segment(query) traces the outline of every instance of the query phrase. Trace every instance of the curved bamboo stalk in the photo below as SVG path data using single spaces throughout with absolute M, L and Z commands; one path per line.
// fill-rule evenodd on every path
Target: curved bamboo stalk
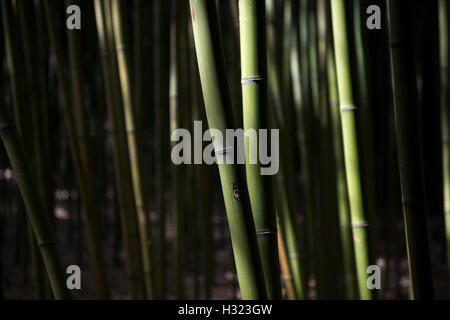
M 42 198 L 38 191 L 38 185 L 36 179 L 33 175 L 31 166 L 27 159 L 26 153 L 15 127 L 10 120 L 7 111 L 7 107 L 3 100 L 0 109 L 0 137 L 4 145 L 15 175 L 16 180 L 23 198 L 26 207 L 26 211 L 34 232 L 47 272 L 55 299 L 70 299 L 69 291 L 67 290 L 66 283 L 59 251 L 55 242 L 54 233 L 48 215 L 45 211 Z

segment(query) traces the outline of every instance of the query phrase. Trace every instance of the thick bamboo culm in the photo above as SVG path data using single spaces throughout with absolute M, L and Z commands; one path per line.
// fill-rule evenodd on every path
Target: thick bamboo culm
M 246 195 L 246 188 L 242 170 L 238 165 L 224 164 L 218 164 L 226 209 L 228 217 L 233 249 L 241 292 L 243 299 L 263 299 L 267 297 L 266 289 L 256 236 L 256 232 L 251 211 L 249 200 Z M 190 2 L 191 14 L 198 64 L 209 127 L 217 129 L 224 133 L 226 128 L 233 128 L 233 117 L 228 107 L 231 104 L 229 94 L 218 27 L 216 6 L 214 1 L 196 0 Z M 225 147 L 216 140 L 214 144 L 215 151 L 220 151 Z M 235 155 L 227 153 L 220 156 L 225 160 Z
M 239 5 L 242 71 L 242 94 L 243 100 L 244 130 L 252 129 L 257 130 L 268 127 L 267 86 L 267 60 L 265 52 L 266 44 L 265 19 L 265 1 L 251 0 L 240 0 Z M 269 299 L 280 299 L 281 295 L 280 274 L 277 247 L 275 206 L 273 200 L 273 193 L 272 178 L 268 176 L 262 176 L 260 172 L 260 165 L 249 164 L 250 145 L 247 137 L 245 147 L 247 184 L 255 225 Z

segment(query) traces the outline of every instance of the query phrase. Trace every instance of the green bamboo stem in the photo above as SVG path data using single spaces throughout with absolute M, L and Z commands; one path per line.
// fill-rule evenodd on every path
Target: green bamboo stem
M 26 83 L 20 83 L 16 74 L 17 64 L 18 45 L 13 42 L 11 31 L 15 29 L 15 25 L 11 24 L 12 12 L 10 1 L 3 1 L 2 6 L 3 20 L 5 41 L 8 69 L 10 75 L 13 107 L 18 125 L 23 131 L 17 131 L 22 140 L 28 142 L 27 152 L 29 156 L 37 152 L 40 156 L 40 149 L 32 146 L 39 146 L 31 141 L 39 142 L 39 134 L 38 125 L 33 125 L 33 135 L 31 135 L 27 125 L 24 121 L 24 117 L 18 114 L 24 106 L 21 106 L 22 100 L 19 93 L 25 89 L 31 93 L 34 99 L 36 99 L 36 90 L 34 76 L 33 62 L 30 56 L 27 17 L 25 17 L 25 11 L 24 4 L 21 0 L 18 4 L 20 9 L 19 12 L 20 31 L 22 35 L 23 45 L 27 47 L 24 51 L 24 58 L 28 66 L 25 79 Z M 32 228 L 28 221 L 27 227 L 33 274 L 35 282 L 35 293 L 37 299 L 44 299 L 45 295 L 45 279 L 43 276 L 43 267 L 36 241 Z M 41 185 L 42 179 L 42 164 L 41 157 L 36 157 L 36 169 L 40 175 L 38 181 Z M 38 107 L 34 104 L 35 100 L 31 99 L 31 108 L 33 117 L 37 116 Z M 41 186 L 38 190 L 44 190 Z
M 335 150 L 331 119 L 331 112 L 329 102 L 329 91 L 327 75 L 328 71 L 328 59 L 327 55 L 329 43 L 329 21 L 328 17 L 329 9 L 325 0 L 317 0 L 317 69 L 319 93 L 319 115 L 318 130 L 319 134 L 320 174 L 321 191 L 320 195 L 321 201 L 322 216 L 320 222 L 322 234 L 327 236 L 324 245 L 324 275 L 325 285 L 322 286 L 323 298 L 334 299 L 341 297 L 337 281 L 335 279 L 334 273 L 337 271 L 341 273 L 343 267 L 341 257 L 338 203 L 337 195 L 336 172 L 336 164 L 333 157 L 327 157 L 328 153 L 334 154 Z
M 142 266 L 139 273 L 139 267 L 141 263 L 135 256 L 136 254 L 133 242 L 133 238 L 131 233 L 130 218 L 130 213 L 136 215 L 130 209 L 131 204 L 124 187 L 126 185 L 123 173 L 123 164 L 120 157 L 120 140 L 118 136 L 117 123 L 114 110 L 114 104 L 112 91 L 113 89 L 112 84 L 110 62 L 109 57 L 111 53 L 108 47 L 106 32 L 104 7 L 101 0 L 95 0 L 94 4 L 99 43 L 102 60 L 102 67 L 105 93 L 112 138 L 112 153 L 114 165 L 115 183 L 117 190 L 120 219 L 124 243 L 126 262 L 126 267 L 130 282 L 131 292 L 132 298 L 136 299 L 139 298 L 139 274 L 142 273 Z
M 201 248 L 200 256 L 202 273 L 204 277 L 203 288 L 204 298 L 210 301 L 213 282 L 213 265 L 214 261 L 213 244 L 214 246 L 212 221 L 213 211 L 213 193 L 210 187 L 211 181 L 211 169 L 208 165 L 204 164 L 195 166 L 195 174 L 196 198 L 199 203 L 198 208 L 198 220 L 200 228 Z M 192 92 L 191 96 L 192 106 L 192 120 L 206 123 L 206 115 L 203 107 L 203 103 L 199 73 L 196 59 L 195 46 L 192 33 L 192 28 L 190 28 L 191 33 L 190 40 L 190 46 L 191 88 Z
M 351 221 L 346 179 L 345 172 L 345 167 L 342 142 L 342 130 L 339 115 L 339 102 L 335 64 L 334 56 L 330 48 L 327 53 L 328 59 L 328 73 L 329 95 L 334 147 L 334 158 L 336 165 L 336 186 L 338 198 L 338 204 L 340 231 L 340 237 L 343 257 L 344 279 L 347 299 L 354 300 L 358 298 L 357 291 L 358 293 L 357 282 L 355 272 L 354 255 L 354 251 L 352 239 Z
M 223 164 L 218 165 L 222 188 L 230 229 L 230 233 L 241 292 L 243 299 L 263 299 L 267 297 L 261 261 L 259 254 L 255 228 L 251 211 L 249 200 L 247 196 L 242 170 L 240 165 L 226 164 L 235 153 L 228 153 L 222 154 L 216 152 L 217 160 L 225 160 Z M 233 128 L 233 117 L 230 107 L 231 103 L 227 83 L 223 54 L 218 26 L 218 20 L 215 2 L 202 0 L 190 0 L 191 14 L 198 64 L 209 127 L 218 129 L 225 136 L 225 128 Z M 225 146 L 220 140 L 214 140 L 214 147 L 216 151 L 223 150 Z
M 278 230 L 277 235 L 278 241 L 278 247 L 280 266 L 281 273 L 282 277 L 282 281 L 284 284 L 285 289 L 288 300 L 296 300 L 296 293 L 292 275 L 291 272 L 285 243 L 284 239 L 282 235 L 283 233 L 280 225 L 278 222 Z
M 401 1 L 395 0 L 390 0 L 388 4 L 388 13 L 393 86 L 394 90 L 396 134 L 404 219 L 406 234 L 408 258 L 413 299 L 426 299 L 433 298 L 433 288 L 427 227 L 425 195 L 424 190 L 422 152 L 421 148 L 417 149 L 417 145 L 420 140 L 419 111 L 417 99 L 417 90 L 414 58 L 412 54 L 413 48 L 412 19 L 412 10 L 409 6 L 405 7 Z
M 112 98 L 114 110 L 113 109 L 111 117 L 115 122 L 117 133 L 118 152 L 125 186 L 133 186 L 129 155 L 129 151 L 127 143 L 127 134 L 125 126 L 124 115 L 122 105 L 122 100 L 121 87 L 117 62 L 115 41 L 114 36 L 111 5 L 111 1 L 103 1 L 104 8 L 105 28 L 109 55 L 109 63 L 112 91 L 113 98 Z M 128 187 L 124 189 L 125 194 L 126 206 L 128 209 L 128 214 L 133 252 L 134 265 L 136 265 L 137 275 L 140 280 L 142 296 L 146 297 L 146 285 L 144 279 L 144 264 L 142 252 L 140 232 L 139 232 L 137 211 L 135 202 L 134 191 L 132 187 Z
M 127 137 L 133 185 L 134 194 L 138 220 L 139 232 L 140 237 L 146 287 L 147 298 L 152 299 L 155 295 L 154 263 L 153 254 L 153 246 L 151 234 L 151 227 L 149 223 L 147 215 L 148 211 L 146 198 L 141 174 L 142 170 L 141 156 L 138 153 L 138 142 L 135 130 L 135 115 L 133 109 L 129 71 L 128 69 L 126 55 L 126 47 L 124 40 L 122 20 L 119 0 L 113 0 L 111 9 L 113 22 L 114 36 L 116 48 L 118 68 L 119 72 L 123 104 L 123 110 L 125 118 L 125 125 L 127 133 Z
M 89 250 L 94 270 L 96 284 L 95 286 L 97 297 L 103 299 L 107 299 L 110 297 L 103 257 L 100 247 L 100 241 L 98 212 L 95 208 L 95 199 L 92 198 L 94 194 L 92 190 L 94 184 L 89 183 L 87 179 L 86 173 L 83 169 L 83 161 L 81 155 L 80 147 L 76 138 L 77 134 L 76 124 L 73 118 L 73 109 L 71 103 L 69 85 L 66 78 L 64 69 L 67 64 L 63 55 L 61 39 L 59 31 L 61 30 L 57 23 L 55 8 L 55 3 L 50 0 L 45 0 L 44 3 L 48 30 L 51 44 L 56 58 L 57 74 L 60 98 L 60 106 L 63 112 L 67 133 L 69 147 L 76 175 L 77 182 L 85 210 Z
M 302 176 L 305 182 L 305 193 L 306 211 L 305 215 L 306 223 L 307 244 L 306 249 L 307 272 L 306 274 L 308 278 L 317 278 L 318 274 L 317 263 L 315 229 L 315 218 L 318 213 L 318 203 L 316 195 L 316 186 L 315 179 L 313 179 L 316 161 L 314 159 L 316 150 L 315 146 L 314 135 L 312 131 L 313 126 L 312 97 L 311 83 L 309 75 L 310 71 L 309 47 L 308 8 L 308 0 L 301 0 L 299 4 L 299 44 L 300 66 L 301 100 L 299 103 L 300 110 L 297 111 L 297 116 L 301 119 L 297 121 L 301 130 L 300 143 L 300 153 L 306 157 L 304 161 L 307 168 L 302 168 Z
M 6 149 L 7 154 L 13 169 L 18 186 L 25 204 L 28 217 L 33 227 L 34 232 L 53 292 L 56 299 L 69 299 L 70 295 L 67 289 L 63 268 L 58 248 L 55 242 L 53 230 L 47 213 L 44 208 L 43 201 L 39 192 L 37 192 L 38 188 L 37 180 L 33 175 L 31 166 L 27 159 L 26 153 L 23 145 L 18 135 L 15 127 L 11 122 L 7 113 L 7 106 L 3 101 L 0 110 L 0 137 Z
M 347 190 L 349 198 L 351 221 L 355 254 L 357 279 L 358 279 L 359 297 L 365 300 L 373 298 L 373 292 L 369 290 L 366 283 L 367 279 L 367 267 L 372 264 L 370 252 L 369 237 L 370 230 L 363 202 L 361 176 L 358 147 L 358 138 L 356 132 L 355 107 L 354 103 L 350 69 L 349 52 L 347 36 L 346 18 L 344 0 L 333 0 L 331 4 L 337 76 L 338 88 L 340 103 L 342 130 L 347 183 Z
M 367 50 L 365 46 L 363 35 L 365 26 L 364 16 L 360 9 L 365 9 L 364 3 L 359 0 L 353 0 L 353 19 L 357 68 L 357 86 L 358 90 L 357 95 L 360 106 L 359 119 L 361 125 L 359 126 L 361 135 L 361 147 L 362 155 L 361 159 L 364 181 L 363 188 L 368 218 L 373 230 L 377 229 L 376 223 L 377 203 L 377 194 L 375 174 L 375 167 L 374 140 L 373 136 L 374 132 L 372 123 L 373 119 L 373 97 L 369 71 L 371 70 L 368 66 Z M 373 254 L 377 255 L 375 232 L 372 232 L 370 242 Z
M 267 66 L 265 20 L 265 2 L 257 0 L 239 0 L 241 52 L 242 92 L 243 102 L 244 130 L 252 129 L 257 131 L 261 129 L 267 129 L 269 125 L 267 102 Z M 268 176 L 261 176 L 259 164 L 249 164 L 249 155 L 250 149 L 248 137 L 245 144 L 247 184 L 256 230 L 258 237 L 258 242 L 269 299 L 281 299 L 280 268 L 278 260 L 276 229 L 276 218 L 273 193 L 272 192 L 272 178 Z
M 274 114 L 273 125 L 276 125 L 280 130 L 280 168 L 276 178 L 277 180 L 278 196 L 276 200 L 281 224 L 285 233 L 286 245 L 292 273 L 294 280 L 297 298 L 302 299 L 305 295 L 306 289 L 306 285 L 302 270 L 302 264 L 300 260 L 300 254 L 298 236 L 294 216 L 294 196 L 295 184 L 292 179 L 294 178 L 294 171 L 292 149 L 293 151 L 292 139 L 289 135 L 289 131 L 286 126 L 282 95 L 280 87 L 281 75 L 279 71 L 279 53 L 277 49 L 277 25 L 275 24 L 276 10 L 276 3 L 272 0 L 266 0 L 266 7 L 267 19 L 269 23 L 267 30 L 267 46 L 269 87 L 271 102 L 274 107 L 269 110 Z
M 442 148 L 443 181 L 444 218 L 446 227 L 447 255 L 447 264 L 450 265 L 450 127 L 449 98 L 448 92 L 449 86 L 449 74 L 448 70 L 449 62 L 449 53 L 448 49 L 449 43 L 449 35 L 448 30 L 449 26 L 448 21 L 448 0 L 439 0 L 439 20 L 440 46 L 441 88 L 441 126 Z
M 97 181 L 101 182 L 100 174 L 94 175 L 94 160 L 95 156 L 92 152 L 91 140 L 89 134 L 89 119 L 84 101 L 85 95 L 83 87 L 85 84 L 85 78 L 82 67 L 83 66 L 82 59 L 81 35 L 80 32 L 67 30 L 67 33 L 69 54 L 68 59 L 70 70 L 72 89 L 70 93 L 73 103 L 73 114 L 76 134 L 80 155 L 82 170 L 91 201 L 92 211 L 92 222 L 97 233 L 96 242 L 97 250 L 102 250 L 102 245 L 100 236 L 101 232 L 100 195 L 98 188 L 92 186 L 98 186 Z M 74 4 L 80 6 L 79 0 L 67 0 L 65 4 L 69 5 Z

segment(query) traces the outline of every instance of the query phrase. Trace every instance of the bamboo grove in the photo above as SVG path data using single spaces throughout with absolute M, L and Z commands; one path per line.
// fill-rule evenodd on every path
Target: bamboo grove
M 449 55 L 450 26 L 449 0 L 159 0 L 0 0 L 0 52 L 2 73 L 0 96 L 0 298 L 5 299 L 339 299 L 358 300 L 387 299 L 446 299 L 450 297 L 450 143 Z M 248 136 L 229 147 L 228 129 L 277 131 L 278 140 L 269 141 L 268 151 L 278 152 L 279 163 L 275 175 L 260 174 L 269 163 L 252 163 L 252 142 Z M 179 128 L 200 137 L 201 155 L 190 142 L 182 154 L 182 164 L 172 160 L 180 140 L 173 139 Z M 81 276 L 81 288 L 71 288 L 69 279 L 78 266 Z M 227 137 L 227 142 L 197 130 L 200 122 L 202 130 L 213 129 Z M 184 161 L 203 158 L 208 150 L 216 160 L 212 163 Z M 240 146 L 245 152 L 244 163 L 237 161 Z M 79 28 L 68 27 L 78 13 Z

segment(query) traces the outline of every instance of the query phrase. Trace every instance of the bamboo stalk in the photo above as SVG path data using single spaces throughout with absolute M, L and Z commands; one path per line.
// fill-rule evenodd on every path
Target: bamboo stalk
M 358 295 L 357 279 L 355 274 L 354 253 L 351 230 L 351 221 L 346 179 L 345 172 L 345 167 L 342 142 L 342 130 L 339 115 L 339 103 L 335 65 L 334 57 L 332 53 L 332 49 L 328 49 L 328 71 L 329 93 L 331 116 L 334 146 L 334 157 L 336 164 L 336 178 L 338 201 L 340 232 L 340 237 L 343 256 L 344 278 L 347 299 L 352 300 L 357 299 Z
M 241 292 L 243 299 L 262 299 L 267 297 L 260 257 L 257 244 L 255 228 L 243 177 L 242 170 L 238 165 L 226 164 L 234 154 L 220 152 L 225 146 L 218 140 L 214 140 L 214 146 L 218 160 L 225 160 L 223 164 L 218 164 L 223 194 L 228 218 L 233 249 Z M 233 116 L 228 106 L 231 105 L 226 76 L 217 18 L 216 5 L 214 1 L 196 0 L 190 1 L 192 22 L 198 63 L 209 127 L 218 129 L 224 135 L 226 128 L 233 128 Z
M 412 21 L 411 7 L 403 7 L 402 2 L 395 0 L 390 0 L 388 4 L 388 11 L 392 76 L 394 92 L 397 147 L 402 195 L 404 220 L 406 233 L 408 258 L 410 272 L 412 295 L 414 299 L 433 298 L 433 286 L 430 259 L 429 244 L 427 229 L 426 208 L 423 177 L 422 149 L 417 150 L 417 145 L 420 140 L 419 113 L 417 98 L 417 92 L 415 66 L 413 58 L 413 36 L 411 31 Z
M 64 115 L 69 147 L 72 157 L 78 186 L 85 211 L 88 239 L 89 250 L 94 270 L 96 285 L 95 287 L 97 296 L 102 299 L 108 299 L 110 296 L 102 253 L 100 248 L 99 221 L 95 207 L 95 199 L 92 198 L 94 194 L 92 190 L 93 184 L 89 183 L 87 179 L 93 177 L 87 177 L 86 173 L 83 169 L 83 161 L 81 155 L 80 147 L 76 138 L 77 134 L 76 124 L 73 118 L 73 109 L 71 103 L 69 85 L 65 75 L 65 68 L 66 64 L 63 54 L 60 33 L 60 28 L 57 23 L 55 3 L 50 0 L 44 0 L 45 10 L 50 41 L 56 58 L 57 74 L 60 98 L 60 106 Z
M 446 228 L 447 254 L 447 262 L 450 266 L 450 127 L 449 97 L 448 93 L 449 85 L 449 74 L 448 70 L 449 62 L 449 53 L 448 49 L 449 41 L 449 35 L 448 30 L 449 26 L 448 21 L 448 0 L 439 0 L 439 19 L 440 41 L 440 46 L 441 88 L 441 125 L 442 147 L 443 183 L 444 216 Z
M 265 16 L 265 2 L 257 0 L 240 0 L 239 5 L 242 72 L 242 91 L 244 123 L 244 130 L 252 130 L 267 129 L 269 125 L 267 102 L 267 70 Z M 280 268 L 278 260 L 276 230 L 276 218 L 272 188 L 272 176 L 262 176 L 260 172 L 261 165 L 250 164 L 249 159 L 250 146 L 248 136 L 245 141 L 247 186 L 258 238 L 258 242 L 269 299 L 281 299 Z
M 367 267 L 372 264 L 370 252 L 369 237 L 370 230 L 363 202 L 361 177 L 356 129 L 355 110 L 351 80 L 347 34 L 345 6 L 343 0 L 332 0 L 331 5 L 337 76 L 338 88 L 340 103 L 342 130 L 347 183 L 347 190 L 349 198 L 351 221 L 354 243 L 356 265 L 359 293 L 359 297 L 364 300 L 371 299 L 373 294 L 368 288 L 366 283 L 367 279 Z
M 124 187 L 126 185 L 124 177 L 123 164 L 120 157 L 120 140 L 118 136 L 117 121 L 115 115 L 114 108 L 112 80 L 109 56 L 111 53 L 108 48 L 106 33 L 105 18 L 104 8 L 101 0 L 95 0 L 94 4 L 95 8 L 96 21 L 102 60 L 102 66 L 105 91 L 109 118 L 109 122 L 111 127 L 114 169 L 116 186 L 117 190 L 120 219 L 125 248 L 127 272 L 129 277 L 132 297 L 136 300 L 139 296 L 139 276 L 142 272 L 141 262 L 136 257 L 136 248 L 134 248 L 133 237 L 131 233 L 130 216 L 135 213 L 130 210 L 131 205 Z
M 112 5 L 111 9 L 113 22 L 115 43 L 116 47 L 118 68 L 119 72 L 123 104 L 123 110 L 125 118 L 125 125 L 127 132 L 127 137 L 134 193 L 138 219 L 139 232 L 141 243 L 142 255 L 144 266 L 144 275 L 146 283 L 146 288 L 147 298 L 152 299 L 155 295 L 155 287 L 153 249 L 153 245 L 151 233 L 151 227 L 147 218 L 148 211 L 145 191 L 143 190 L 144 186 L 140 173 L 142 172 L 142 163 L 138 148 L 138 141 L 135 130 L 135 115 L 133 109 L 133 104 L 131 94 L 131 89 L 129 72 L 127 64 L 126 51 L 126 46 L 124 39 L 122 19 L 119 0 L 112 0 Z
M 277 47 L 277 26 L 275 23 L 276 5 L 273 0 L 268 0 L 266 3 L 267 18 L 269 22 L 267 33 L 268 74 L 269 80 L 268 84 L 270 92 L 270 97 L 273 107 L 269 110 L 274 114 L 273 125 L 277 126 L 280 130 L 280 168 L 277 177 L 277 188 L 279 188 L 278 196 L 276 200 L 280 222 L 285 233 L 286 244 L 292 273 L 294 280 L 297 298 L 302 299 L 306 296 L 306 285 L 302 269 L 302 261 L 300 261 L 300 254 L 298 236 L 294 216 L 295 211 L 293 198 L 295 189 L 293 160 L 292 149 L 293 149 L 292 138 L 289 134 L 289 130 L 285 120 L 282 92 L 280 88 L 281 75 L 279 71 L 279 51 Z
M 31 166 L 28 161 L 24 147 L 18 135 L 15 127 L 11 122 L 7 113 L 7 107 L 3 100 L 0 109 L 0 137 L 6 149 L 7 154 L 13 169 L 17 183 L 25 203 L 27 215 L 33 227 L 34 232 L 46 269 L 54 295 L 56 299 L 69 299 L 70 295 L 67 289 L 61 260 L 58 248 L 55 242 L 53 230 L 47 213 L 44 208 L 42 198 L 38 190 L 37 180 L 33 175 Z
M 285 287 L 286 293 L 288 300 L 296 300 L 296 294 L 293 279 L 290 268 L 289 261 L 287 254 L 286 247 L 282 234 L 281 226 L 278 223 L 278 230 L 277 234 L 278 242 L 278 250 L 279 254 L 280 266 L 282 277 L 283 282 Z

